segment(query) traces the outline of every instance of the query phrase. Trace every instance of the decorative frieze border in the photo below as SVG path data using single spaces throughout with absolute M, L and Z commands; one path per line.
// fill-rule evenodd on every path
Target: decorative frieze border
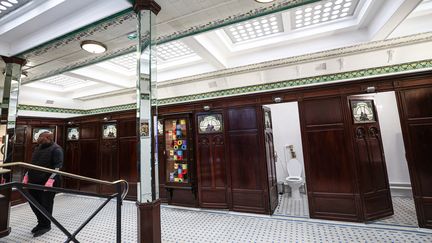
M 381 67 L 370 68 L 333 74 L 296 79 L 256 85 L 247 86 L 204 93 L 199 94 L 175 97 L 158 100 L 158 105 L 166 105 L 187 102 L 223 97 L 241 95 L 253 93 L 292 88 L 301 86 L 318 84 L 327 82 L 342 81 L 346 81 L 354 79 L 376 76 L 388 75 L 388 74 L 432 68 L 432 59 L 419 61 L 407 63 Z
M 278 82 L 241 87 L 191 95 L 161 99 L 157 101 L 157 105 L 167 105 L 188 102 L 233 96 L 277 90 L 281 90 L 304 86 L 307 85 L 316 85 L 330 82 L 343 81 L 347 81 L 355 79 L 395 74 L 404 72 L 428 70 L 432 70 L 432 59 L 426 60 L 388 66 L 371 68 L 352 71 L 325 75 L 311 77 L 298 79 L 288 80 Z M 28 105 L 19 105 L 17 109 L 25 111 L 53 112 L 58 113 L 63 113 L 83 115 L 87 115 L 112 112 L 136 109 L 136 103 L 129 104 L 93 109 L 85 110 L 61 108 L 48 107 Z

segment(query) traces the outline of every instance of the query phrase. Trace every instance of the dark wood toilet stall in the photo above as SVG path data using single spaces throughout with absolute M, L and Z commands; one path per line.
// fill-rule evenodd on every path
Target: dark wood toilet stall
M 159 147 L 158 151 L 162 151 L 159 156 L 159 163 L 166 168 L 160 167 L 160 190 L 162 199 L 171 204 L 187 206 L 196 206 L 210 208 L 228 209 L 238 211 L 271 214 L 277 206 L 277 200 L 275 168 L 273 156 L 266 156 L 264 119 L 264 115 L 261 105 L 235 108 L 219 109 L 206 112 L 186 113 L 165 113 L 161 106 L 160 124 L 163 129 L 163 134 L 159 135 Z M 180 150 L 178 145 L 174 148 L 173 144 L 178 143 L 178 134 L 185 139 L 187 132 L 179 132 L 183 122 L 188 127 L 188 137 L 194 137 L 196 141 L 188 140 L 189 148 L 188 166 L 181 165 L 189 170 L 187 176 L 183 175 L 178 179 L 181 170 L 184 174 L 184 169 L 177 170 L 181 164 L 186 163 L 185 152 Z M 177 129 L 167 128 L 174 122 L 176 123 Z M 174 137 L 175 141 L 170 140 L 174 133 Z
M 349 221 L 365 221 L 387 216 L 393 214 L 390 192 L 378 122 L 375 110 L 372 111 L 376 121 L 372 123 L 354 123 L 350 106 L 352 101 L 359 99 L 342 96 L 334 97 L 305 99 L 299 103 L 305 165 L 307 182 L 310 216 L 316 218 L 331 219 Z
M 372 81 L 368 84 L 329 88 L 327 92 L 319 91 L 306 92 L 299 101 L 299 106 L 308 194 L 310 217 L 315 218 L 363 222 L 385 217 L 393 214 L 391 198 L 378 118 L 373 107 L 374 122 L 355 122 L 352 105 L 359 100 L 367 103 L 367 97 L 349 95 L 365 89 L 369 85 L 378 87 L 383 91 L 395 90 L 396 94 L 404 141 L 419 226 L 426 228 L 432 228 L 432 79 L 430 75 L 411 77 L 395 77 L 390 79 L 382 78 Z

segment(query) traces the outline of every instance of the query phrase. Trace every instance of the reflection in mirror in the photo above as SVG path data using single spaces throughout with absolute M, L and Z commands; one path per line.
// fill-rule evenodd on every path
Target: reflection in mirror
M 13 58 L 2 57 L 1 62 L 2 71 L 2 76 L 0 80 L 1 96 L 1 106 L 0 129 L 1 142 L 0 147 L 1 156 L 0 159 L 0 164 L 5 163 L 12 162 L 13 158 L 13 148 L 15 140 L 15 129 L 17 114 L 18 98 L 21 75 L 21 67 L 24 60 Z M 21 171 L 14 170 L 11 177 L 19 179 L 21 176 Z M 12 178 L 7 174 L 2 176 L 7 182 Z

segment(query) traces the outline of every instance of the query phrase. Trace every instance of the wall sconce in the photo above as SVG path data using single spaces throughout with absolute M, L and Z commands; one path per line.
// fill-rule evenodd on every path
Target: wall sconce
M 279 103 L 282 102 L 283 99 L 280 97 L 274 97 L 273 100 L 275 103 Z
M 67 124 L 70 125 L 75 124 L 71 121 L 68 121 Z
M 109 119 L 109 117 L 105 117 L 104 116 L 103 121 L 108 121 Z
M 208 111 L 210 110 L 210 106 L 209 105 L 205 105 L 204 107 L 203 105 L 203 110 Z

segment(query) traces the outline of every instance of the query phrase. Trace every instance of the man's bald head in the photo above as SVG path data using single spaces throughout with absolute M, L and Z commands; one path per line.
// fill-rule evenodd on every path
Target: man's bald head
M 40 144 L 48 144 L 53 142 L 54 140 L 54 136 L 52 132 L 49 131 L 45 131 L 41 133 L 38 138 L 37 143 Z

